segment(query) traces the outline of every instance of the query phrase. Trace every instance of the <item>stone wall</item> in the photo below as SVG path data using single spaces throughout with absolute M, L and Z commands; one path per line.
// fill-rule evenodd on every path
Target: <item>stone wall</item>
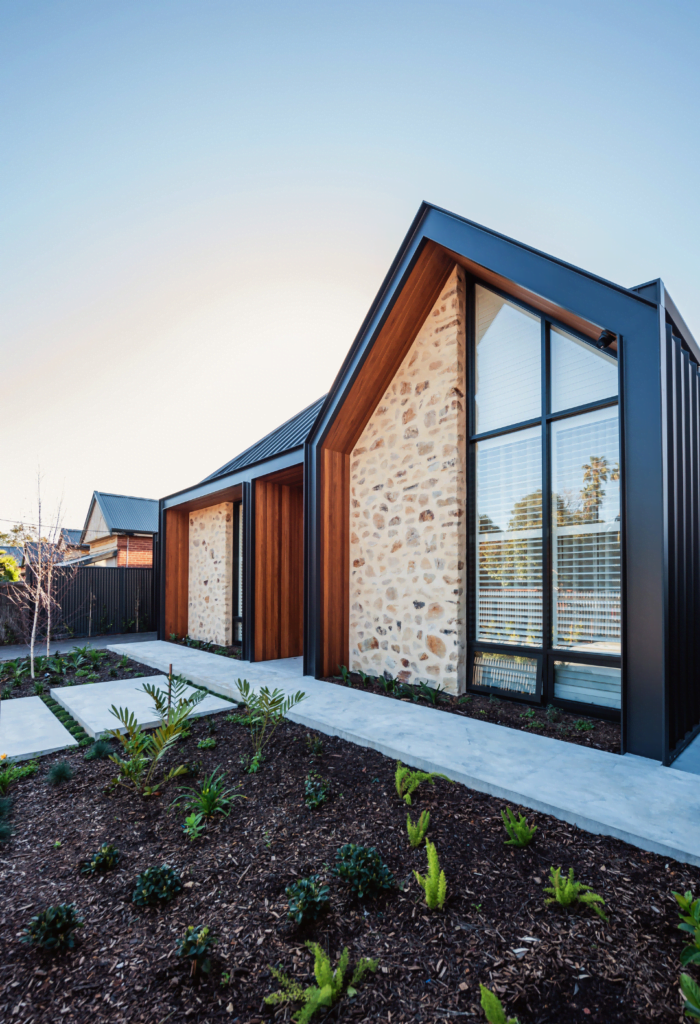
M 351 456 L 350 564 L 350 667 L 376 675 L 384 673 L 410 683 L 424 681 L 456 694 L 465 687 L 466 489 L 466 404 L 465 287 L 463 271 L 456 267 L 389 387 L 366 426 Z
M 189 513 L 189 574 L 188 597 L 188 632 L 191 637 L 223 645 L 231 645 L 232 641 L 233 515 L 233 504 L 228 502 Z

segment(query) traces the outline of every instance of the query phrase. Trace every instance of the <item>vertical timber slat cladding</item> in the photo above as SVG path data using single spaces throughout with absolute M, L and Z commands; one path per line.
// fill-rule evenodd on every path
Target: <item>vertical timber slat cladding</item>
M 320 557 L 322 578 L 324 582 L 322 591 L 321 616 L 322 651 L 321 675 L 336 675 L 340 665 L 348 665 L 349 571 L 347 555 L 349 548 L 349 455 L 324 448 L 322 452 L 321 471 L 321 553 Z
M 465 312 L 465 285 L 463 269 L 455 267 L 392 381 L 366 425 L 350 458 L 350 617 L 349 642 L 351 667 L 375 675 L 386 673 L 403 681 L 431 683 L 456 694 L 465 686 L 466 449 Z
M 303 468 L 298 466 L 267 479 L 255 480 L 255 570 L 254 659 L 258 661 L 300 656 L 303 649 Z
M 667 649 L 667 742 L 670 759 L 680 751 L 695 733 L 700 722 L 700 694 L 697 680 L 700 675 L 700 639 L 697 626 L 697 615 L 700 608 L 700 483 L 698 468 L 700 457 L 700 377 L 698 366 L 669 327 L 667 331 L 667 350 L 668 498 L 668 617 L 670 633 Z
M 187 635 L 188 627 L 189 519 L 188 512 L 175 508 L 165 510 L 165 549 L 164 553 L 165 571 L 165 607 L 164 622 L 166 638 L 173 634 L 179 637 Z
M 189 513 L 188 633 L 191 637 L 224 646 L 232 644 L 233 554 L 233 503 L 224 502 L 216 505 Z

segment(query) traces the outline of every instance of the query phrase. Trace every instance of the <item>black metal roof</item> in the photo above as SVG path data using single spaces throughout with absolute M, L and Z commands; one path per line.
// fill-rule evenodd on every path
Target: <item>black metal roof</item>
M 82 530 L 80 529 L 74 529 L 62 528 L 61 531 L 62 538 L 65 544 L 69 546 L 79 546 Z
M 148 533 L 158 533 L 158 500 L 148 499 L 95 491 L 90 506 L 84 527 L 81 533 L 81 540 L 85 535 L 95 502 L 99 505 L 110 533 L 117 531 Z
M 204 479 L 202 483 L 223 477 L 233 472 L 261 462 L 265 460 L 303 446 L 312 429 L 326 396 L 323 396 L 277 428 Z

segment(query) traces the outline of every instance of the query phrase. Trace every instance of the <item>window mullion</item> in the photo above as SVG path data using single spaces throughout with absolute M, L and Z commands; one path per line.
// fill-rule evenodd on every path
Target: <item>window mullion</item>
M 542 416 L 542 602 L 542 646 L 545 653 L 551 646 L 552 609 L 552 570 L 551 523 L 551 480 L 549 446 L 549 426 L 547 419 L 549 408 L 549 351 L 550 335 L 549 324 L 543 317 L 542 322 L 542 366 L 541 370 Z M 543 681 L 542 694 L 545 701 L 549 699 L 551 691 L 551 683 L 547 657 L 542 658 Z

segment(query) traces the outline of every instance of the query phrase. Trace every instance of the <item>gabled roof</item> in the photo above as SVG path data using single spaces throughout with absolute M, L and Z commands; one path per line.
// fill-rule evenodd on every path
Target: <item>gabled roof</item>
M 75 529 L 61 528 L 61 538 L 66 546 L 79 546 L 82 530 L 80 529 Z
M 90 506 L 84 527 L 81 534 L 81 542 L 85 536 L 95 503 L 98 504 L 110 533 L 124 531 L 129 532 L 158 533 L 158 501 L 155 500 L 95 491 Z
M 223 477 L 231 473 L 303 446 L 308 437 L 325 400 L 323 396 L 217 470 L 205 478 L 202 482 L 206 482 Z

